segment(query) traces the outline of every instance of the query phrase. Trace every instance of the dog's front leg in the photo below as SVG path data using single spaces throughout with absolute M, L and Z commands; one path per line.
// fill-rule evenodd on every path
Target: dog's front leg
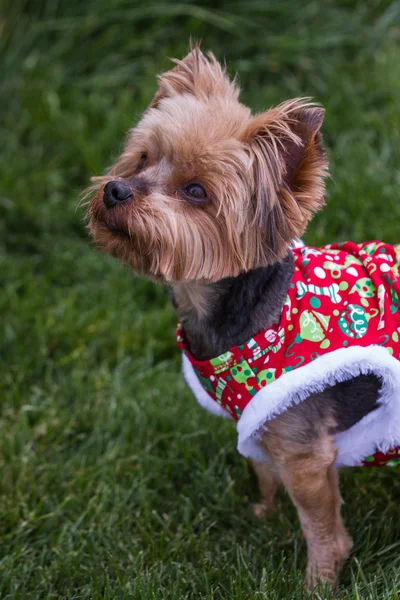
M 288 422 L 291 416 L 288 411 L 283 418 L 279 417 L 269 425 L 269 431 L 264 437 L 264 443 L 272 460 L 278 469 L 280 477 L 297 509 L 308 549 L 307 584 L 312 589 L 318 581 L 335 583 L 338 568 L 348 555 L 352 542 L 343 525 L 340 511 L 342 500 L 340 495 L 337 472 L 335 467 L 336 449 L 332 438 L 322 427 L 312 433 L 310 439 L 310 426 L 302 430 L 302 414 L 298 415 L 296 435 Z
M 328 466 L 324 461 L 318 461 L 316 456 L 306 456 L 296 459 L 288 460 L 282 470 L 282 476 L 287 490 L 297 508 L 302 527 L 307 543 L 308 551 L 307 584 L 312 589 L 318 581 L 334 583 L 340 566 L 347 557 L 352 544 L 344 528 L 340 514 L 341 497 L 336 483 L 335 469 L 333 465 Z

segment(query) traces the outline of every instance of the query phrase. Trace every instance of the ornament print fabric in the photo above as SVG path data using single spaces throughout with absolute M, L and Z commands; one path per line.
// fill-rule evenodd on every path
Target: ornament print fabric
M 280 323 L 259 333 L 242 345 L 234 347 L 225 353 L 211 360 L 197 361 L 191 354 L 185 342 L 184 333 L 178 325 L 178 344 L 190 361 L 201 384 L 211 397 L 230 413 L 234 419 L 239 420 L 244 409 L 259 391 L 282 377 L 290 377 L 290 372 L 305 366 L 321 356 L 342 348 L 377 345 L 385 347 L 395 359 L 400 360 L 399 334 L 400 330 L 400 245 L 394 246 L 376 241 L 359 244 L 348 242 L 317 248 L 304 246 L 292 250 L 295 263 L 294 275 L 282 313 Z M 379 452 L 362 463 L 367 466 L 400 466 L 400 447 L 386 454 Z

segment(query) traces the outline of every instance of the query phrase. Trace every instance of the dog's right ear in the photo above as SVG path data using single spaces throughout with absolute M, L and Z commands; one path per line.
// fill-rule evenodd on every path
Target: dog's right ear
M 173 59 L 173 62 L 177 65 L 173 69 L 158 76 L 159 88 L 150 104 L 150 108 L 158 108 L 163 99 L 185 94 L 190 94 L 200 99 L 204 99 L 213 95 L 229 95 L 235 98 L 239 96 L 239 91 L 234 80 L 230 80 L 225 69 L 219 63 L 213 54 L 210 52 L 205 56 L 198 46 L 195 46 L 183 60 Z

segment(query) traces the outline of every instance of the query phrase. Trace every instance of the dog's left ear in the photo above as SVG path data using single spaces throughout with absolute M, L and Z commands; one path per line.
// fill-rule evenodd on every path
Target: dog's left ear
M 265 251 L 267 262 L 271 263 L 284 257 L 288 247 L 295 239 L 303 234 L 307 224 L 315 212 L 324 205 L 325 183 L 328 167 L 322 143 L 321 128 L 325 112 L 323 108 L 310 105 L 303 100 L 295 99 L 286 102 L 275 108 L 254 117 L 247 133 L 253 165 L 255 223 L 265 234 Z

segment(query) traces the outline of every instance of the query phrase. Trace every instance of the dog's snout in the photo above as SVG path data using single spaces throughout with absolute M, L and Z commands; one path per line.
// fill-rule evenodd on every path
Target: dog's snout
M 107 208 L 113 208 L 118 204 L 126 201 L 132 198 L 133 194 L 129 186 L 119 181 L 115 180 L 107 183 L 104 188 L 103 201 Z

